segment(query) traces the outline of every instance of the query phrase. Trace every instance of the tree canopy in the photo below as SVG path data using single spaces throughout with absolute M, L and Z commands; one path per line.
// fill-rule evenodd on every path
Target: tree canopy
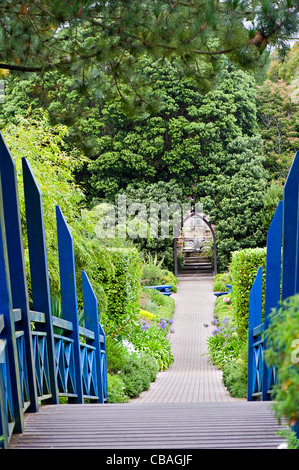
M 188 69 L 202 80 L 212 80 L 219 63 L 218 58 L 226 54 L 234 61 L 242 65 L 257 65 L 260 58 L 267 45 L 275 45 L 284 49 L 288 40 L 298 31 L 298 0 L 282 0 L 275 2 L 267 0 L 194 0 L 190 1 L 168 0 L 146 0 L 139 2 L 132 0 L 89 1 L 77 0 L 42 0 L 9 0 L 0 4 L 0 45 L 0 68 L 7 70 L 46 72 L 59 69 L 65 73 L 83 72 L 94 74 L 100 70 L 111 75 L 112 79 L 116 80 L 121 76 L 131 81 L 130 69 L 134 69 L 136 62 L 146 52 L 155 57 L 169 57 L 175 54 Z

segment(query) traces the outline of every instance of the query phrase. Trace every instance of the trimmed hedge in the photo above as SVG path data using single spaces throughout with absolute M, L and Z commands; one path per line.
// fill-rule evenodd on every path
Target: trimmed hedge
M 111 258 L 113 269 L 111 273 L 107 277 L 107 271 L 101 271 L 99 266 L 98 277 L 103 287 L 107 298 L 107 312 L 108 318 L 116 320 L 129 313 L 131 309 L 138 306 L 138 302 L 140 290 L 141 262 L 137 248 L 108 248 L 107 250 Z
M 233 312 L 237 325 L 237 331 L 240 338 L 244 339 L 247 337 L 248 323 L 248 312 L 249 294 L 259 267 L 263 266 L 263 276 L 265 279 L 266 257 L 266 248 L 257 248 L 253 249 L 246 249 L 233 252 L 231 265 L 232 279 L 232 293 L 231 297 Z

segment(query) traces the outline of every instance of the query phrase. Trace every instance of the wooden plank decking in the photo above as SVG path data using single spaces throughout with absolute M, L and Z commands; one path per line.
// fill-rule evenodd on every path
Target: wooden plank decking
M 39 413 L 25 415 L 25 432 L 20 435 L 14 435 L 11 441 L 10 449 L 58 449 L 62 448 L 91 449 L 263 449 L 276 448 L 284 440 L 276 434 L 280 428 L 271 410 L 271 404 L 264 402 L 251 402 L 232 398 L 222 384 L 221 372 L 208 363 L 208 357 L 203 355 L 206 351 L 206 338 L 209 332 L 203 325 L 210 322 L 213 316 L 214 297 L 212 290 L 212 278 L 197 280 L 180 280 L 179 292 L 175 294 L 176 306 L 173 325 L 175 332 L 171 337 L 175 362 L 167 371 L 159 373 L 156 382 L 152 384 L 149 390 L 127 404 L 55 405 L 41 406 Z
M 276 433 L 279 427 L 268 407 L 267 403 L 238 402 L 234 403 L 213 403 L 165 403 L 90 405 L 50 405 L 42 407 L 38 413 L 27 415 L 26 420 L 26 429 L 24 434 L 13 437 L 11 448 L 18 449 L 181 449 L 265 449 L 276 448 L 283 441 Z

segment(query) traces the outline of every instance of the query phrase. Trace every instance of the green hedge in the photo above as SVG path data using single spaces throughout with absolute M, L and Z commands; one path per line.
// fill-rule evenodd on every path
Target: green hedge
M 141 265 L 140 257 L 137 248 L 108 248 L 107 251 L 110 255 L 113 268 L 112 272 L 107 275 L 107 271 L 101 271 L 101 267 L 99 266 L 98 277 L 104 289 L 107 300 L 107 314 L 110 319 L 117 321 L 121 317 L 130 313 L 130 309 L 138 306 L 138 302 L 140 289 Z
M 244 339 L 247 337 L 248 321 L 248 312 L 249 294 L 259 267 L 263 266 L 263 275 L 265 278 L 266 256 L 266 248 L 257 248 L 253 249 L 246 249 L 233 252 L 231 265 L 232 279 L 232 293 L 231 298 L 234 317 L 237 323 L 237 331 L 239 336 Z

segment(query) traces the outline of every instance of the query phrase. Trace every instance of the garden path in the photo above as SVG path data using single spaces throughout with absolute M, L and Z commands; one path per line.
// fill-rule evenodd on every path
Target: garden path
M 175 361 L 167 370 L 158 373 L 156 381 L 152 383 L 150 389 L 131 401 L 135 403 L 187 403 L 210 402 L 223 402 L 240 401 L 240 399 L 232 398 L 224 386 L 222 380 L 222 372 L 208 362 L 208 356 L 204 355 L 207 351 L 207 344 L 206 340 L 210 333 L 209 328 L 204 327 L 205 322 L 209 324 L 213 318 L 215 298 L 213 291 L 213 277 L 199 278 L 179 278 L 178 292 L 172 295 L 176 304 L 172 327 L 176 332 L 169 335 Z

